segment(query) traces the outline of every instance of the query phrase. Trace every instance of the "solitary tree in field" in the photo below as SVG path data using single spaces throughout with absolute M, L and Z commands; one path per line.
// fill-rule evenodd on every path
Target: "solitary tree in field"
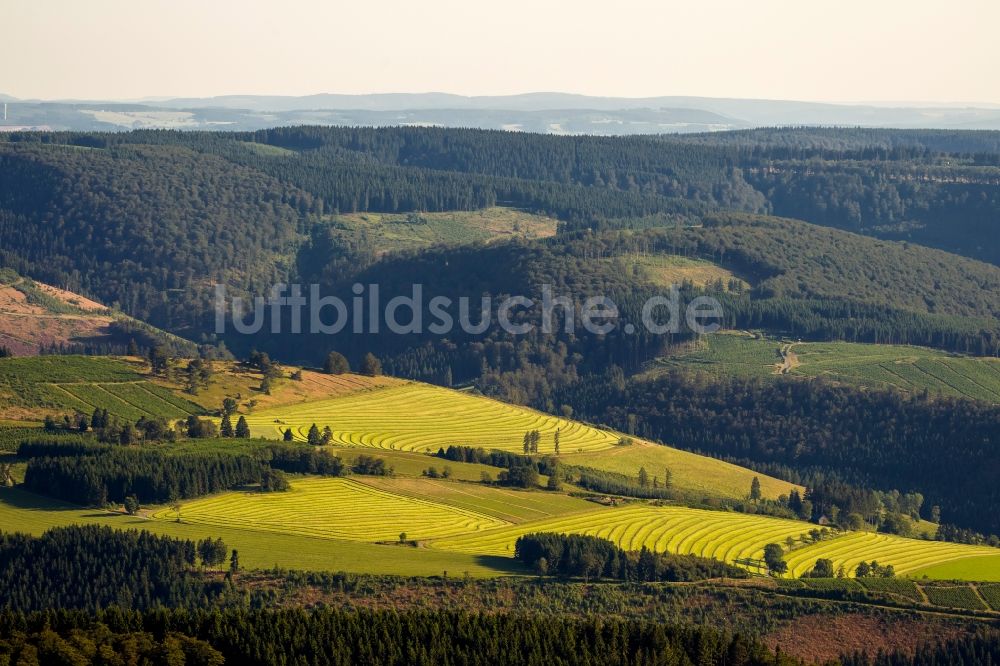
M 151 365 L 151 369 L 154 374 L 161 374 L 167 370 L 169 359 L 167 355 L 166 350 L 162 345 L 155 345 L 150 349 L 149 356 L 149 360 Z
M 284 442 L 289 442 L 293 441 L 293 433 L 291 429 L 292 428 L 287 428 L 284 432 L 283 437 Z
M 323 429 L 320 441 L 321 445 L 328 445 L 332 440 L 332 432 L 331 428 L 327 425 Z
M 130 495 L 125 498 L 124 503 L 124 507 L 126 512 L 130 515 L 136 515 L 140 508 L 140 505 L 137 498 L 133 495 Z
M 666 489 L 670 489 L 672 485 L 672 472 L 669 468 L 665 468 L 664 472 L 664 476 L 663 487 Z
M 230 415 L 236 412 L 238 405 L 237 400 L 231 397 L 226 397 L 222 403 L 222 411 L 224 415 Z
M 558 427 L 554 435 L 554 453 L 559 456 L 560 450 L 560 430 Z
M 784 552 L 780 545 L 775 543 L 766 544 L 764 551 L 764 560 L 771 574 L 784 574 L 787 570 L 787 564 L 784 560 Z
M 762 497 L 761 486 L 759 479 L 756 476 L 752 479 L 749 497 L 750 500 L 755 502 L 760 501 Z
M 647 487 L 649 484 L 649 476 L 647 472 L 644 467 L 640 467 L 638 474 L 638 479 L 640 487 Z
M 375 355 L 371 353 L 367 353 L 363 358 L 360 370 L 361 373 L 370 376 L 377 376 L 382 374 L 382 368 L 381 363 Z
M 230 559 L 230 565 L 229 574 L 232 575 L 239 571 L 239 562 L 238 551 L 235 549 L 233 549 Z
M 222 437 L 233 437 L 235 433 L 230 417 L 230 416 L 227 412 L 222 418 L 219 432 Z
M 179 496 L 175 491 L 171 491 L 168 503 L 171 509 L 175 514 L 175 522 L 181 522 L 180 511 L 181 513 L 181 505 Z
M 525 455 L 530 454 L 531 450 L 531 435 L 530 431 L 526 431 L 523 438 L 523 452 Z
M 241 415 L 239 418 L 235 428 L 235 437 L 243 439 L 249 439 L 251 435 L 249 427 L 244 416 Z
M 331 351 L 325 359 L 323 369 L 326 374 L 342 374 L 350 372 L 350 366 L 348 361 L 345 356 L 335 351 Z

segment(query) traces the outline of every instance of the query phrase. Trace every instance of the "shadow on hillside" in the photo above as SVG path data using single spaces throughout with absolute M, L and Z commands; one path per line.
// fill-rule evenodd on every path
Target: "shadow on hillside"
M 496 570 L 505 574 L 518 575 L 522 575 L 530 573 L 528 569 L 512 558 L 486 555 L 476 555 L 473 560 L 480 566 Z

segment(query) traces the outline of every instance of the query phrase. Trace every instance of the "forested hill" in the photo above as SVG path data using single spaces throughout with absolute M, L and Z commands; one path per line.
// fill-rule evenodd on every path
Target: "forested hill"
M 146 131 L 117 134 L 10 134 L 0 138 L 0 265 L 120 307 L 124 312 L 196 339 L 211 329 L 211 284 L 225 281 L 233 294 L 263 293 L 274 281 L 320 281 L 335 287 L 369 270 L 403 283 L 425 275 L 408 275 L 407 262 L 385 254 L 375 238 L 342 223 L 338 214 L 360 211 L 402 212 L 477 209 L 502 204 L 561 219 L 557 239 L 510 246 L 509 250 L 453 248 L 437 250 L 435 268 L 477 251 L 489 293 L 512 293 L 510 267 L 527 251 L 572 258 L 563 268 L 598 286 L 608 275 L 592 259 L 647 252 L 698 256 L 748 276 L 753 291 L 730 297 L 731 325 L 761 326 L 809 337 L 921 343 L 961 351 L 995 353 L 1000 269 L 916 245 L 958 245 L 988 260 L 1000 246 L 1000 234 L 990 233 L 995 219 L 996 135 L 989 133 L 898 133 L 870 130 L 786 130 L 679 140 L 656 137 L 560 137 L 488 131 L 427 128 L 366 129 L 299 127 L 231 134 Z M 889 243 L 787 221 L 719 213 L 783 211 L 790 208 L 805 219 L 886 236 L 912 238 L 913 244 Z M 882 218 L 861 211 L 861 220 L 895 220 L 892 227 L 845 224 L 831 198 L 873 208 Z M 904 180 L 920 197 L 899 199 L 895 181 L 878 176 L 884 169 L 933 177 Z M 580 232 L 653 229 L 635 241 Z M 788 187 L 763 182 L 802 172 L 802 177 L 826 179 L 816 188 L 797 177 Z M 861 178 L 862 192 L 838 175 L 844 168 Z M 789 196 L 791 187 L 809 190 L 808 200 Z M 299 352 L 316 359 L 326 350 L 305 348 Z M 808 165 L 783 171 L 780 162 Z
M 293 256 L 305 214 L 312 204 L 311 196 L 259 171 L 181 146 L 128 145 L 97 149 L 74 146 L 0 143 L 0 263 L 23 274 L 91 297 L 174 331 L 187 331 L 210 306 L 210 282 L 223 282 L 243 291 L 287 277 L 288 258 Z

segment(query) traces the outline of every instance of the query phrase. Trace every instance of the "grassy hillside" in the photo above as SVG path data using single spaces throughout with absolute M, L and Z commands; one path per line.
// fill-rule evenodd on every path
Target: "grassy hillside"
M 850 574 L 861 561 L 877 560 L 881 564 L 893 564 L 897 574 L 912 574 L 917 573 L 929 566 L 945 562 L 984 557 L 996 558 L 1000 553 L 996 548 L 932 541 L 925 541 L 898 537 L 893 535 L 864 532 L 853 532 L 828 541 L 824 541 L 793 550 L 786 558 L 791 574 L 798 577 L 813 567 L 817 558 L 828 558 L 834 561 L 835 570 L 843 565 Z
M 406 532 L 407 538 L 417 540 L 475 532 L 505 525 L 506 521 L 478 512 L 373 487 L 351 479 L 329 478 L 303 478 L 295 481 L 289 491 L 271 493 L 249 492 L 233 492 L 186 502 L 180 513 L 184 521 L 208 525 L 237 526 L 247 529 L 306 536 L 376 542 L 397 541 L 401 532 Z M 175 517 L 172 508 L 152 513 L 153 517 L 170 520 Z
M 645 469 L 649 478 L 658 477 L 661 481 L 666 477 L 665 470 L 670 469 L 672 487 L 699 498 L 723 498 L 744 499 L 748 494 L 753 477 L 759 479 L 763 496 L 772 499 L 789 494 L 792 489 L 804 490 L 801 486 L 749 470 L 733 464 L 667 446 L 638 441 L 631 445 L 604 452 L 573 454 L 560 457 L 563 463 L 623 474 L 633 479 L 638 479 L 640 469 Z
M 506 558 L 477 556 L 461 553 L 333 539 L 324 539 L 274 532 L 245 529 L 239 526 L 204 525 L 170 520 L 154 520 L 69 505 L 15 489 L 0 487 L 0 523 L 5 531 L 18 531 L 37 535 L 51 527 L 79 524 L 97 524 L 122 529 L 140 529 L 163 535 L 192 540 L 221 537 L 231 547 L 239 550 L 241 566 L 253 569 L 280 568 L 317 571 L 341 571 L 409 576 L 440 576 L 444 571 L 458 577 L 467 572 L 473 576 L 491 576 L 523 572 L 514 562 Z
M 334 443 L 394 451 L 435 452 L 450 445 L 459 445 L 516 452 L 523 452 L 523 435 L 530 430 L 539 430 L 542 436 L 539 454 L 554 455 L 554 434 L 560 433 L 560 457 L 565 463 L 603 469 L 637 477 L 640 467 L 646 467 L 648 474 L 663 477 L 666 466 L 670 468 L 675 488 L 704 496 L 745 498 L 754 477 L 759 476 L 765 497 L 787 494 L 794 485 L 714 459 L 639 441 L 630 446 L 618 446 L 622 434 L 470 394 L 413 382 L 339 397 L 265 409 L 256 409 L 246 417 L 253 436 L 280 439 L 289 427 L 298 441 L 305 441 L 312 423 L 320 429 L 330 426 Z
M 638 254 L 612 260 L 628 272 L 657 286 L 668 287 L 688 281 L 699 287 L 720 281 L 727 286 L 733 280 L 745 288 L 750 287 L 749 283 L 735 275 L 732 271 L 707 260 L 674 255 L 644 255 Z
M 920 347 L 838 342 L 816 343 L 789 342 L 756 334 L 727 333 L 706 336 L 698 342 L 652 363 L 648 372 L 653 375 L 666 368 L 687 368 L 709 372 L 717 375 L 767 378 L 782 374 L 794 377 L 820 377 L 856 386 L 879 388 L 891 387 L 908 392 L 920 392 L 1000 402 L 1000 359 L 965 356 Z
M 481 210 L 432 213 L 357 213 L 333 216 L 329 219 L 333 224 L 353 235 L 366 235 L 379 254 L 406 249 L 418 249 L 436 244 L 453 244 L 481 242 L 513 238 L 533 239 L 554 236 L 559 222 L 554 218 L 529 213 L 509 208 L 493 207 Z

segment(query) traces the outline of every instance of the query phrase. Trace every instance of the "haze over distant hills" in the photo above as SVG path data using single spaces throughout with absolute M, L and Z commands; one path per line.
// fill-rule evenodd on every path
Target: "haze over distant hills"
M 65 100 L 56 101 L 22 100 L 2 94 L 0 99 L 9 105 L 3 127 L 43 127 L 62 130 L 119 130 L 149 128 L 248 130 L 296 124 L 335 125 L 427 125 L 515 130 L 560 134 L 596 134 L 609 135 L 702 132 L 769 126 L 805 125 L 959 129 L 1000 129 L 1000 107 L 987 104 L 974 105 L 842 104 L 773 100 L 672 96 L 637 98 L 598 97 L 572 94 L 539 92 L 516 95 L 471 97 L 442 93 L 396 93 L 361 95 L 324 94 L 297 96 L 235 95 L 204 98 L 152 98 L 135 101 Z

